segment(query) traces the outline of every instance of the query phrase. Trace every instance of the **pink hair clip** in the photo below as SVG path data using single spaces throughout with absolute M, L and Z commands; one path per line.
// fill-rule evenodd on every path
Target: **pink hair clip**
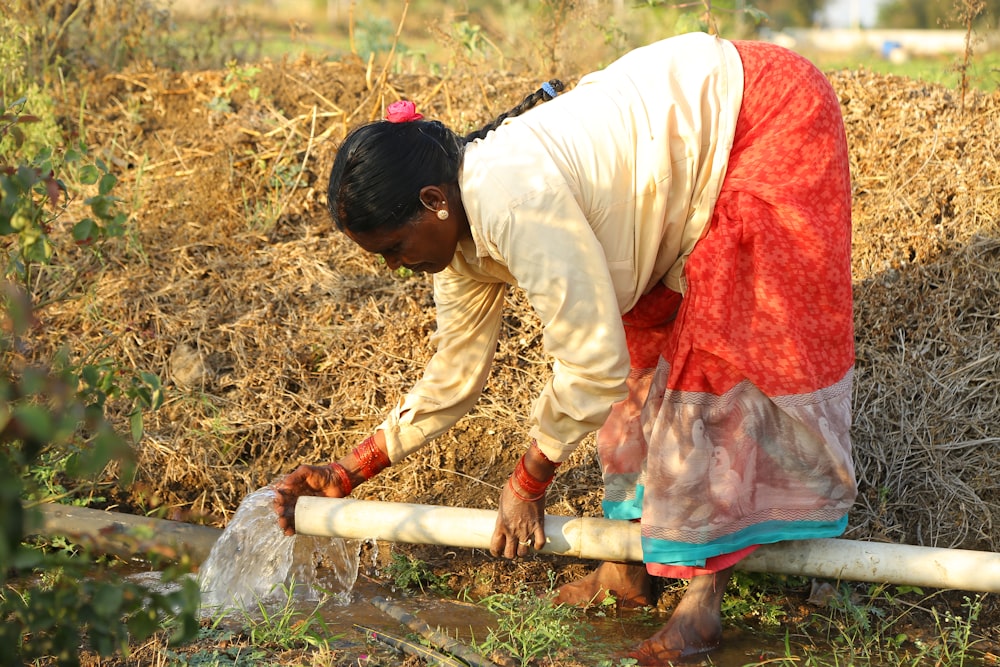
M 422 114 L 416 112 L 414 102 L 407 100 L 400 100 L 391 104 L 387 107 L 386 120 L 392 123 L 401 123 L 415 121 L 423 118 Z

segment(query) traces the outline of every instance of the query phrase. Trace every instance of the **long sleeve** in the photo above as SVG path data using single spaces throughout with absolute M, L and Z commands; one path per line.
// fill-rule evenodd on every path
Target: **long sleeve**
M 437 311 L 437 330 L 430 340 L 437 350 L 427 365 L 422 377 L 391 411 L 379 428 L 385 432 L 390 461 L 397 462 L 452 426 L 472 408 L 481 393 L 489 374 L 497 343 L 506 286 L 503 282 L 486 282 L 465 276 L 449 269 L 434 276 L 434 294 Z
M 603 249 L 571 192 L 556 183 L 511 209 L 508 225 L 497 225 L 493 239 L 525 292 L 542 325 L 544 350 L 553 358 L 553 373 L 536 399 L 528 425 L 529 433 L 552 460 L 564 461 L 588 433 L 600 427 L 608 416 L 612 405 L 626 396 L 625 380 L 629 371 L 629 359 L 622 322 L 608 260 Z

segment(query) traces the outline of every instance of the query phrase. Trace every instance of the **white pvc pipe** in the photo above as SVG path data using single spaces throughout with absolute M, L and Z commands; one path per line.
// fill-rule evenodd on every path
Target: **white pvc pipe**
M 197 564 L 205 560 L 222 531 L 217 528 L 190 524 L 182 522 L 52 503 L 44 503 L 33 509 L 38 512 L 39 522 L 35 525 L 29 525 L 28 534 L 66 536 L 97 551 L 127 557 L 140 555 L 153 544 L 169 547 L 188 554 Z
M 814 539 L 763 545 L 736 567 L 743 570 L 846 580 L 1000 593 L 1000 553 L 835 539 Z M 302 496 L 297 502 L 295 517 L 296 532 L 307 535 L 489 549 L 497 515 L 495 511 L 463 508 L 349 499 L 336 499 Z M 540 552 L 587 559 L 641 563 L 640 527 L 637 523 L 599 518 L 545 515 L 545 530 L 548 542 Z
M 360 539 L 373 539 L 414 544 L 428 544 L 458 547 L 489 549 L 497 517 L 496 511 L 464 508 L 361 500 L 348 498 L 338 499 L 302 496 L 297 501 L 295 516 L 295 532 L 307 535 Z M 545 515 L 545 531 L 548 542 L 540 552 L 589 559 L 620 561 L 641 561 L 642 557 L 637 524 L 598 518 L 579 518 Z

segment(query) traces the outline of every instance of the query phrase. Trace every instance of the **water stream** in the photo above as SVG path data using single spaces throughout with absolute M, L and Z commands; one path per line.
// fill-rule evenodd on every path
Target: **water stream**
M 301 601 L 317 601 L 328 596 L 330 604 L 348 604 L 358 575 L 360 541 L 300 535 L 285 536 L 277 525 L 273 504 L 277 493 L 272 488 L 264 487 L 246 496 L 201 567 L 199 575 L 203 610 L 210 612 L 222 608 L 253 609 L 260 603 L 283 603 L 290 598 Z

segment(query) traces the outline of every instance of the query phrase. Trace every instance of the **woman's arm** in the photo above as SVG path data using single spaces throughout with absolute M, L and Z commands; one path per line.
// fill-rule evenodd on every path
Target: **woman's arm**
M 402 459 L 445 431 L 471 410 L 480 395 L 489 375 L 496 349 L 507 284 L 500 282 L 484 282 L 449 269 L 434 275 L 434 294 L 437 316 L 437 328 L 431 339 L 436 351 L 425 367 L 422 377 L 389 414 L 380 427 L 386 438 L 388 455 L 393 462 Z
M 395 461 L 399 461 L 450 427 L 470 410 L 480 394 L 488 376 L 496 346 L 506 285 L 498 282 L 484 282 L 460 275 L 451 270 L 435 275 L 435 299 L 437 306 L 438 328 L 431 340 L 436 344 L 436 351 L 426 366 L 421 380 L 404 396 L 375 433 L 360 444 L 348 455 L 329 465 L 301 465 L 277 484 L 275 506 L 279 525 L 286 534 L 294 534 L 294 512 L 298 496 L 346 497 L 356 487 Z
M 498 240 L 498 245 L 508 258 L 509 269 L 526 293 L 542 324 L 545 351 L 554 358 L 553 374 L 537 398 L 529 423 L 529 434 L 553 461 L 564 461 L 587 434 L 599 428 L 607 418 L 612 405 L 626 396 L 625 381 L 629 371 L 629 357 L 615 288 L 605 251 L 568 188 L 553 188 L 519 204 L 511 213 L 510 221 Z M 634 233 L 626 228 L 621 233 Z

